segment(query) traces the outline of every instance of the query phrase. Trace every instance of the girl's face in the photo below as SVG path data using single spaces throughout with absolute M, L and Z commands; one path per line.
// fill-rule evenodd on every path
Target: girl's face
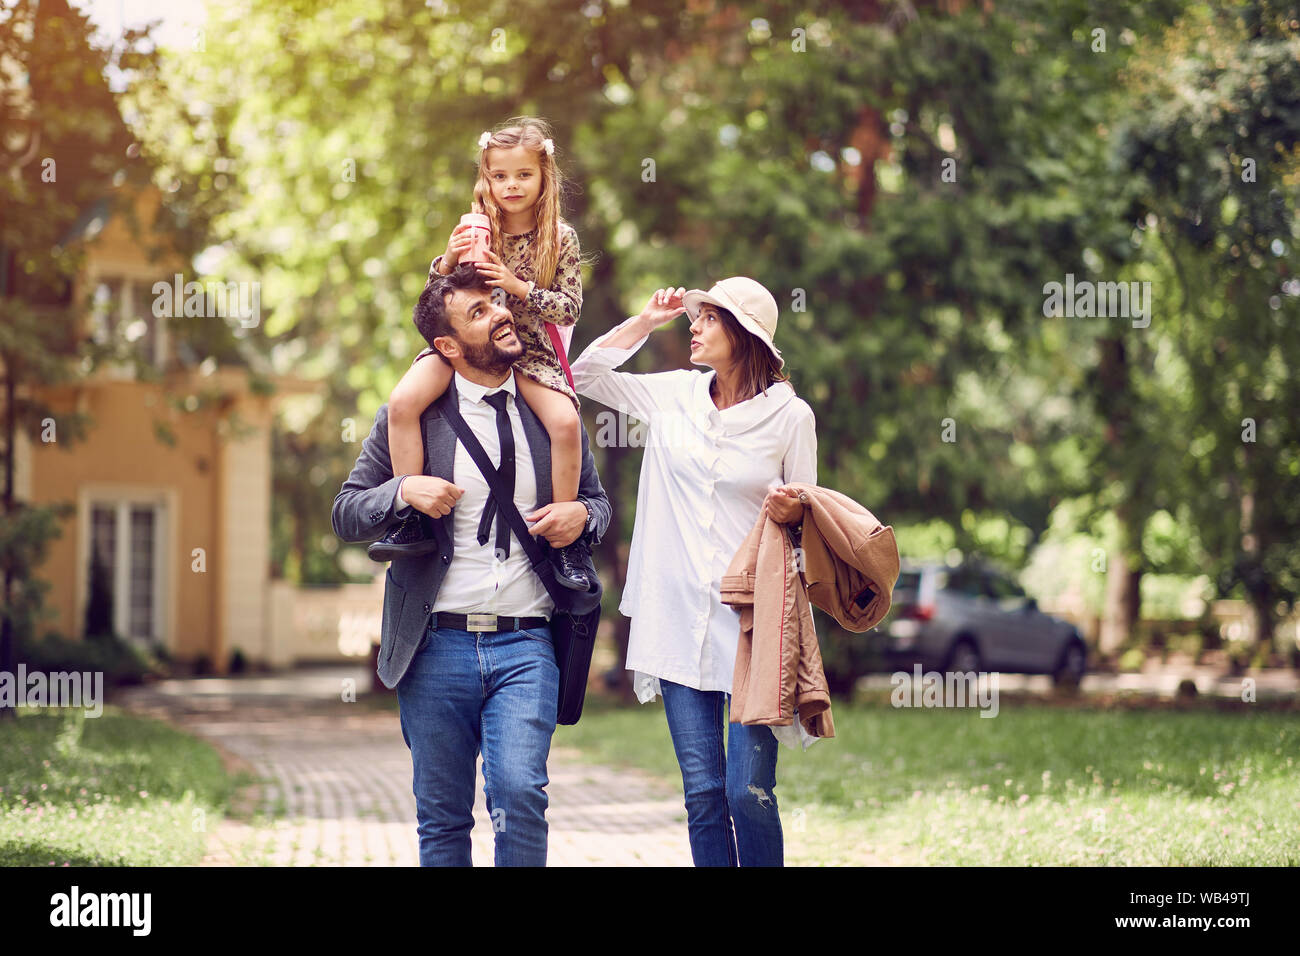
M 693 364 L 703 365 L 714 368 L 725 367 L 730 364 L 732 357 L 732 346 L 723 326 L 723 319 L 716 306 L 707 303 L 700 305 L 696 317 L 689 327 L 692 337 L 690 348 L 690 359 Z
M 488 150 L 485 159 L 486 173 L 493 197 L 498 206 L 508 214 L 517 214 L 531 209 L 540 197 L 541 175 L 536 153 L 521 145 L 509 149 L 493 148 Z

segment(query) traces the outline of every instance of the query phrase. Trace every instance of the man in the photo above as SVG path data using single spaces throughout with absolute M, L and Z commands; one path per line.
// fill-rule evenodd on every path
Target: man
M 598 543 L 612 515 L 584 434 L 579 500 L 553 504 L 548 433 L 525 403 L 518 401 L 512 365 L 523 353 L 509 310 L 493 300 L 489 286 L 472 265 L 463 265 L 427 285 L 413 312 L 416 326 L 438 354 L 422 361 L 447 361 L 455 371 L 451 387 L 421 417 L 426 451 L 425 474 L 394 477 L 390 463 L 386 406 L 381 407 L 352 472 L 334 502 L 332 517 L 335 533 L 348 543 L 379 539 L 413 507 L 424 515 L 439 548 L 426 555 L 395 557 L 386 576 L 378 675 L 387 687 L 397 687 L 403 736 L 412 753 L 421 865 L 470 865 L 475 758 L 482 750 L 487 804 L 494 823 L 496 865 L 546 865 L 547 758 L 557 715 L 558 672 L 548 622 L 555 604 L 495 505 L 488 484 L 442 412 L 453 401 L 514 494 L 515 505 L 532 525 L 529 532 L 558 548 L 585 536 Z

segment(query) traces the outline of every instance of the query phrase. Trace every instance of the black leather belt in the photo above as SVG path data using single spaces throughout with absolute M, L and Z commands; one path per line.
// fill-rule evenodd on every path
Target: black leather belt
M 460 614 L 444 612 L 436 612 L 431 615 L 431 626 L 435 628 L 446 628 L 476 632 L 488 632 L 513 631 L 544 627 L 550 622 L 544 617 L 501 617 L 489 614 Z

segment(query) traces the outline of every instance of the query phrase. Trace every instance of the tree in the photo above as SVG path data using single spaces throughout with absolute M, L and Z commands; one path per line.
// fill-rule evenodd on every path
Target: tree
M 77 308 L 72 299 L 72 281 L 80 261 L 74 244 L 82 224 L 77 219 L 114 187 L 114 176 L 131 174 L 133 165 L 126 152 L 132 141 L 105 80 L 106 53 L 91 46 L 88 20 L 59 0 L 19 0 L 0 14 L 0 128 L 5 129 L 0 195 L 0 353 L 4 414 L 3 532 L 0 536 L 0 564 L 3 568 L 3 606 L 0 610 L 0 670 L 14 671 L 15 639 L 31 636 L 39 618 L 44 586 L 32 573 L 43 559 L 48 541 L 58 533 L 59 507 L 34 507 L 16 500 L 14 464 L 19 431 L 35 440 L 52 429 L 60 442 L 74 441 L 85 422 L 55 415 L 30 386 L 63 380 L 72 373 L 70 362 L 82 352 Z M 0 716 L 14 716 L 6 707 Z
M 408 317 L 431 259 L 466 204 L 478 132 L 515 113 L 541 113 L 554 123 L 560 161 L 577 185 L 568 208 L 591 261 L 575 350 L 639 306 L 653 288 L 750 273 L 774 291 L 781 309 L 780 341 L 799 392 L 817 411 L 823 482 L 856 497 L 895 524 L 943 519 L 957 547 L 1022 558 L 1063 502 L 1076 497 L 1118 517 L 1120 547 L 1111 560 L 1110 632 L 1121 640 L 1137 619 L 1148 516 L 1164 510 L 1199 531 L 1180 503 L 1200 479 L 1178 450 L 1190 418 L 1187 369 L 1167 361 L 1174 321 L 1139 331 L 1118 318 L 1048 318 L 1043 287 L 1072 273 L 1097 279 L 1150 279 L 1166 267 L 1165 228 L 1150 231 L 1145 215 L 1157 192 L 1129 168 L 1128 130 L 1162 122 L 1148 73 L 1166 68 L 1157 49 L 1185 4 L 1023 0 L 994 4 L 871 5 L 654 2 L 622 5 L 483 4 L 461 10 L 398 1 L 282 4 L 248 0 L 215 12 L 205 53 L 174 62 L 203 121 L 194 140 L 170 138 L 176 168 L 223 177 L 218 233 L 261 280 L 276 309 L 268 330 L 276 363 L 331 382 L 331 396 L 294 422 L 277 458 L 278 556 L 307 575 L 334 579 L 331 556 L 301 554 L 327 531 L 329 485 L 310 478 L 319 468 L 341 480 L 356 453 L 344 423 L 361 431 L 420 345 Z M 603 450 L 602 479 L 619 500 L 632 501 L 640 452 L 619 446 Z M 634 371 L 688 366 L 685 339 L 656 335 L 631 367 Z M 602 566 L 615 565 L 633 516 L 621 509 L 622 528 L 606 537 Z
M 1297 186 L 1300 181 L 1300 30 L 1292 7 L 1262 0 L 1217 8 L 1193 7 L 1157 42 L 1132 77 L 1136 106 L 1121 137 L 1123 161 L 1136 174 L 1130 221 L 1146 226 L 1156 260 L 1173 294 L 1165 298 L 1167 310 L 1176 301 L 1183 323 L 1171 337 L 1186 385 L 1186 417 L 1176 426 L 1182 448 L 1182 515 L 1197 530 L 1203 549 L 1203 564 L 1224 596 L 1239 588 L 1253 607 L 1254 637 L 1270 648 L 1279 605 L 1292 608 L 1300 592 L 1300 559 L 1293 545 L 1300 531 L 1300 383 L 1294 367 L 1300 352 Z
M 68 510 L 67 504 L 39 507 L 16 500 L 14 467 L 19 434 L 34 442 L 73 443 L 90 424 L 87 415 L 56 413 L 44 401 L 41 387 L 76 379 L 105 359 L 120 363 L 138 358 L 117 336 L 102 344 L 91 341 L 83 324 L 88 304 L 74 299 L 74 281 L 84 261 L 84 244 L 109 216 L 120 215 L 168 243 L 170 251 L 189 256 L 201 242 L 207 225 L 203 216 L 165 204 L 156 223 L 134 223 L 133 195 L 152 184 L 153 164 L 122 116 L 126 94 L 138 94 L 154 104 L 168 104 L 167 89 L 147 30 L 128 30 L 112 48 L 97 47 L 89 20 L 62 0 L 17 0 L 0 12 L 0 210 L 0 401 L 3 405 L 3 520 L 0 524 L 0 566 L 3 570 L 3 605 L 0 609 L 0 670 L 14 670 L 15 640 L 35 637 L 45 586 L 35 573 Z M 179 348 L 227 357 L 234 351 L 229 329 L 220 321 L 199 320 L 174 331 Z M 186 135 L 189 123 L 174 124 L 175 135 Z M 109 86 L 109 73 L 120 81 L 120 92 Z
M 330 383 L 326 399 L 291 402 L 280 423 L 275 461 L 275 562 L 283 572 L 306 582 L 336 581 L 344 576 L 335 559 L 317 545 L 330 532 L 329 504 L 376 410 L 423 343 L 410 320 L 430 262 L 470 200 L 475 144 L 482 130 L 522 111 L 545 116 L 555 127 L 559 161 L 575 183 L 589 184 L 587 144 L 603 116 L 623 108 L 605 93 L 640 60 L 647 31 L 669 46 L 703 21 L 683 13 L 681 3 L 649 3 L 609 8 L 487 3 L 451 15 L 438 5 L 392 0 L 379 4 L 354 1 L 330 4 L 245 2 L 212 10 L 205 51 L 176 54 L 169 69 L 187 91 L 180 99 L 203 118 L 190 133 L 176 134 L 173 114 L 150 106 L 142 111 L 165 171 L 181 182 L 209 181 L 208 193 L 193 197 L 213 220 L 217 239 L 229 247 L 234 265 L 258 277 L 273 313 L 265 326 L 275 367 Z M 584 313 L 602 318 L 578 325 L 574 346 L 578 349 L 625 307 L 615 256 L 608 254 L 610 225 L 585 186 L 572 190 L 565 213 L 578 224 L 594 279 L 584 291 Z M 607 568 L 617 565 L 617 533 L 606 538 Z
M 1129 371 L 1117 320 L 1044 318 L 1044 283 L 1135 257 L 1107 132 L 1124 110 L 1123 70 L 1134 54 L 1129 33 L 1159 32 L 1177 4 L 1049 4 L 1028 2 L 924 9 L 911 18 L 879 7 L 814 4 L 751 21 L 735 6 L 635 102 L 615 136 L 656 152 L 660 185 L 643 190 L 664 199 L 618 210 L 652 238 L 657 228 L 669 233 L 640 263 L 648 271 L 667 248 L 684 246 L 715 275 L 763 269 L 761 277 L 782 299 L 782 347 L 818 417 L 824 481 L 862 499 L 894 522 L 946 518 L 962 551 L 995 549 L 1021 558 L 1061 500 L 1104 486 L 1097 505 L 1115 509 L 1135 535 L 1123 537 L 1113 568 L 1115 624 L 1126 635 L 1138 614 L 1138 578 L 1129 571 L 1149 506 L 1150 451 L 1171 439 L 1168 428 L 1125 401 L 1146 384 L 1146 366 Z M 664 119 L 682 113 L 683 136 L 663 140 Z M 1092 29 L 1104 25 L 1112 41 L 1100 54 Z M 684 94 L 659 97 L 661 88 L 690 91 L 694 105 L 683 110 Z M 1000 525 L 1008 541 L 991 540 L 986 530 Z

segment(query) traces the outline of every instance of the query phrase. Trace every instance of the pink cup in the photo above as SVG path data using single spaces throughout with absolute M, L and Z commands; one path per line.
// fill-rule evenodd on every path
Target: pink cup
M 488 215 L 469 213 L 461 216 L 460 224 L 470 226 L 471 245 L 468 251 L 459 258 L 460 263 L 476 263 L 489 261 L 487 253 L 490 248 L 490 220 Z

